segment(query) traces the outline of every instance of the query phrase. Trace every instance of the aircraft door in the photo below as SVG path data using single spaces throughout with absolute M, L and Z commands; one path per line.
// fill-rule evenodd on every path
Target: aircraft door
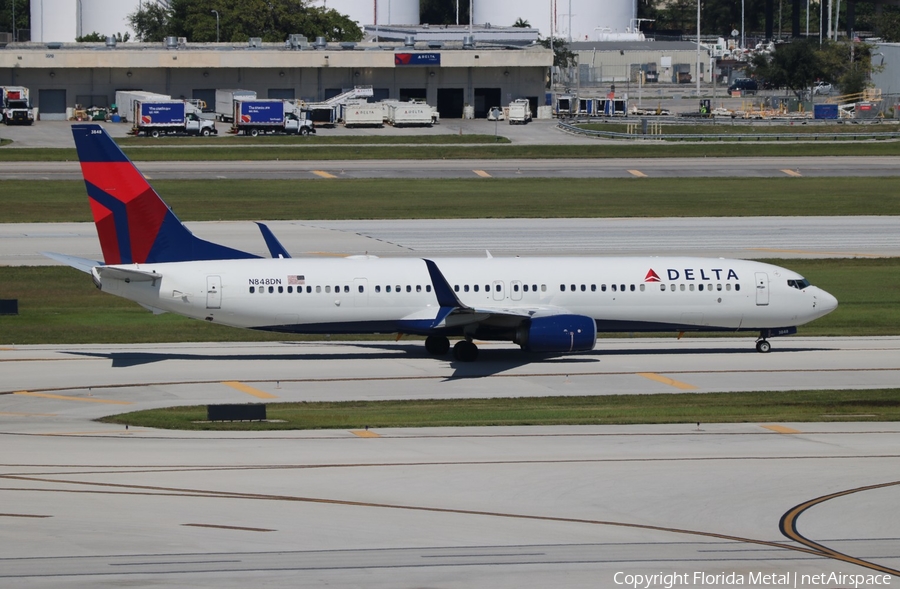
M 769 282 L 767 273 L 757 272 L 756 275 L 756 304 L 759 306 L 764 306 L 769 304 L 769 290 L 768 286 Z
M 207 298 L 206 309 L 217 309 L 221 308 L 221 276 L 207 276 Z
M 511 287 L 511 291 L 510 295 L 512 300 L 518 301 L 522 299 L 522 285 L 521 281 L 511 281 L 510 285 Z
M 505 296 L 504 281 L 493 281 L 492 288 L 493 300 L 500 301 L 504 300 Z
M 367 307 L 368 301 L 368 290 L 367 279 L 361 278 L 355 278 L 353 288 L 353 298 L 355 307 Z

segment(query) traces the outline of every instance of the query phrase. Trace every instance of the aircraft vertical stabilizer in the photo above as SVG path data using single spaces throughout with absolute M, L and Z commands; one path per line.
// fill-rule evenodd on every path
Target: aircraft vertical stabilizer
M 253 258 L 258 256 L 209 242 L 196 237 L 184 226 L 118 146 L 99 124 L 72 125 L 76 146 L 105 263 L 112 264 L 153 263 L 198 260 L 215 260 Z

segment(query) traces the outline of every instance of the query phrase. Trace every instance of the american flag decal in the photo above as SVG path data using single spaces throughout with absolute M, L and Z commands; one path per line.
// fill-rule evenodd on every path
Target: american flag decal
M 286 278 L 289 285 L 305 285 L 305 275 L 290 275 Z

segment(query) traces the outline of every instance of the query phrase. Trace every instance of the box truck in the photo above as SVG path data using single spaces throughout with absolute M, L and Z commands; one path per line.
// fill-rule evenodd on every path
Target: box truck
M 218 133 L 214 121 L 201 118 L 202 109 L 184 100 L 170 100 L 166 101 L 134 101 L 133 122 L 133 134 L 138 135 L 157 137 L 161 135 L 200 135 L 207 136 Z
M 261 134 L 285 134 L 308 135 L 316 132 L 314 125 L 297 106 L 291 102 L 279 99 L 241 100 L 236 99 L 234 103 L 233 118 L 233 130 L 239 134 L 254 136 Z

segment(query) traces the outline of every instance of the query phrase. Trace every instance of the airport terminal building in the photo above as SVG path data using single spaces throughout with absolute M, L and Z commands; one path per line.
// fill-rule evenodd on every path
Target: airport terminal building
M 215 89 L 238 88 L 255 91 L 260 98 L 300 99 L 316 103 L 357 86 L 372 86 L 375 99 L 424 100 L 437 107 L 442 118 L 460 118 L 466 106 L 473 106 L 475 117 L 483 116 L 491 106 L 505 105 L 518 98 L 529 98 L 533 108 L 544 104 L 548 72 L 553 62 L 552 52 L 537 44 L 492 43 L 479 38 L 477 27 L 474 35 L 464 35 L 461 41 L 436 42 L 418 41 L 408 34 L 403 41 L 382 40 L 358 43 L 309 43 L 304 37 L 294 36 L 287 43 L 262 43 L 252 38 L 248 44 L 195 44 L 171 37 L 164 43 L 12 43 L 0 49 L 0 85 L 29 87 L 33 106 L 38 108 L 42 120 L 64 119 L 68 108 L 112 105 L 118 90 L 142 90 L 169 95 L 174 98 L 201 99 L 214 106 Z M 498 33 L 497 27 L 482 34 Z

